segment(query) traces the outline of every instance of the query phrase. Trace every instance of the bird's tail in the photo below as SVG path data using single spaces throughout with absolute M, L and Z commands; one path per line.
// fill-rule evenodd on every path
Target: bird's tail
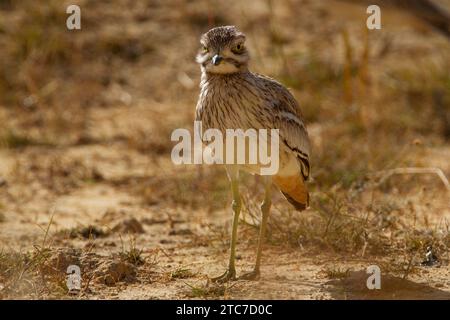
M 302 211 L 309 207 L 309 194 L 305 182 L 301 176 L 274 176 L 273 180 L 287 200 L 292 204 L 297 211 Z

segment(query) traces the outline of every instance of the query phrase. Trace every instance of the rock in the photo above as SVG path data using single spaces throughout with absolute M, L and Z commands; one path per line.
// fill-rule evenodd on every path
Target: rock
M 95 273 L 95 277 L 97 282 L 105 284 L 109 286 L 113 286 L 120 281 L 124 281 L 129 282 L 134 280 L 136 275 L 136 267 L 130 263 L 122 261 L 109 260 L 100 263 Z
M 123 220 L 123 221 L 114 226 L 112 230 L 115 232 L 126 233 L 143 233 L 145 232 L 142 225 L 139 221 L 134 218 L 130 218 L 130 219 Z
M 44 263 L 43 268 L 47 273 L 59 272 L 66 273 L 67 269 L 70 265 L 75 265 L 80 266 L 80 254 L 81 254 L 80 250 L 69 248 L 64 249 L 60 248 L 53 252 L 51 254 L 47 261 Z
M 90 226 L 79 228 L 81 229 L 76 230 L 77 233 L 84 238 L 87 239 L 93 238 L 94 239 L 98 238 L 105 237 L 107 236 L 107 232 L 100 228 L 95 226 L 89 225 Z
M 177 235 L 192 235 L 194 234 L 192 230 L 188 229 L 172 229 L 169 233 L 170 236 Z

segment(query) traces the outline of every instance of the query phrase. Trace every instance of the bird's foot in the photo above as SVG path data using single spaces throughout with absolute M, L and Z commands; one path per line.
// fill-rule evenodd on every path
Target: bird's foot
M 211 278 L 211 281 L 217 283 L 223 283 L 227 282 L 231 280 L 236 280 L 236 271 L 234 270 L 227 270 L 221 275 L 217 277 Z
M 256 270 L 253 270 L 253 271 L 246 273 L 245 273 L 239 277 L 239 280 L 258 280 L 260 277 L 260 272 Z

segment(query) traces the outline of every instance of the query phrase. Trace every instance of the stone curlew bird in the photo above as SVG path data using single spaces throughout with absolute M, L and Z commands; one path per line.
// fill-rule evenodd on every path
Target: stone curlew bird
M 291 204 L 299 211 L 306 209 L 309 204 L 309 197 L 305 182 L 310 174 L 310 144 L 307 132 L 299 106 L 292 94 L 283 85 L 268 77 L 253 73 L 248 68 L 249 54 L 245 44 L 245 35 L 233 26 L 215 27 L 202 35 L 200 41 L 201 47 L 196 59 L 201 67 L 201 89 L 196 110 L 196 121 L 201 121 L 203 128 L 217 129 L 225 134 L 227 129 L 279 129 L 279 171 L 274 175 L 264 175 L 265 195 L 261 207 L 262 215 L 254 270 L 241 276 L 240 279 L 259 279 L 262 248 L 268 216 L 270 212 L 272 183 L 276 185 Z M 234 213 L 231 238 L 229 266 L 225 273 L 212 280 L 222 282 L 236 279 L 235 252 L 241 201 L 239 190 L 239 170 L 245 170 L 253 174 L 257 172 L 254 167 L 243 165 L 227 165 L 227 173 L 231 183 L 232 195 L 232 209 Z

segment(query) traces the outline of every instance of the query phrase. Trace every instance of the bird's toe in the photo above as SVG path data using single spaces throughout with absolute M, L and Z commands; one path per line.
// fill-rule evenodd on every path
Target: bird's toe
M 217 277 L 211 278 L 211 281 L 215 283 L 223 283 L 227 282 L 231 280 L 236 280 L 236 272 L 232 270 L 227 270 L 221 275 Z

